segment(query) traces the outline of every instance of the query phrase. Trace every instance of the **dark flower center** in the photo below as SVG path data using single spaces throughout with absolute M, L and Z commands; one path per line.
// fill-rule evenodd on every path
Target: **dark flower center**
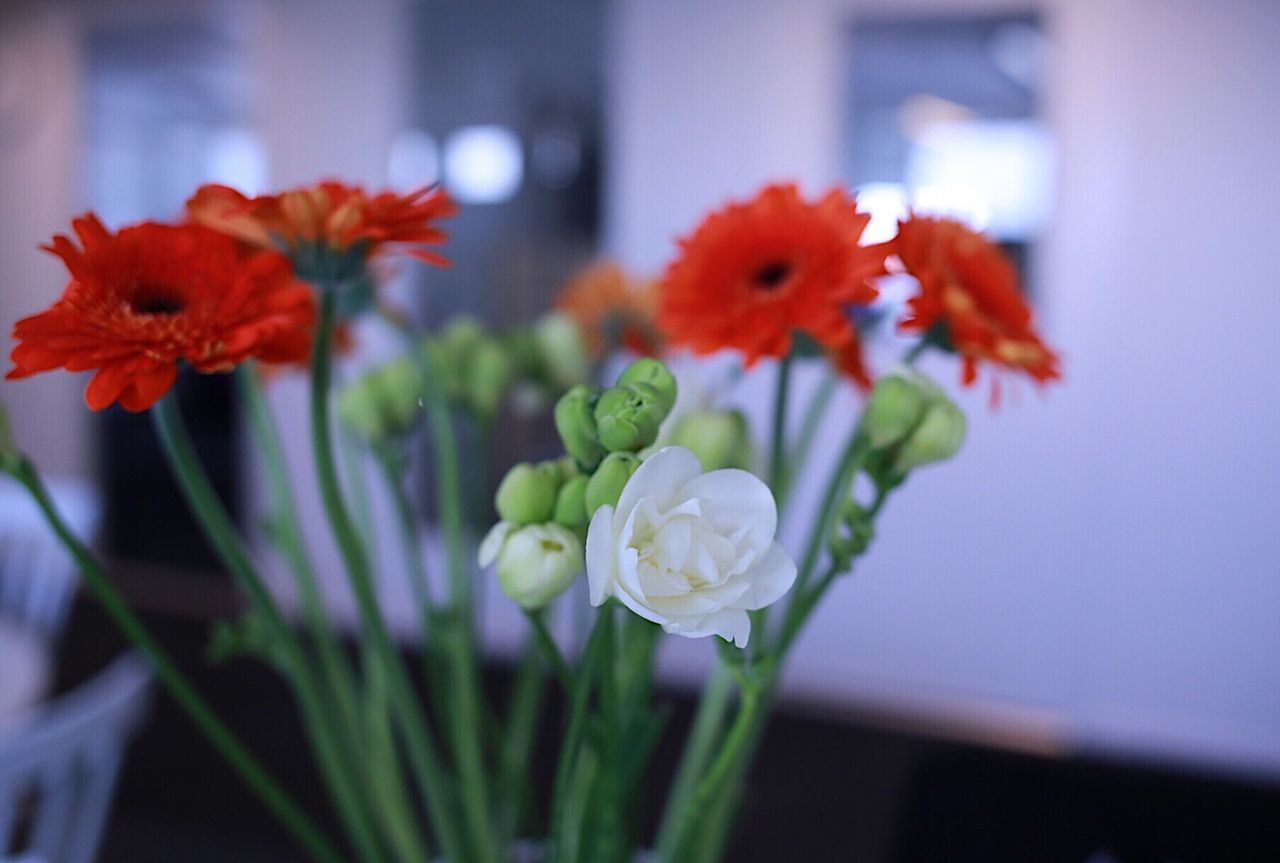
M 752 277 L 753 286 L 764 291 L 772 291 L 777 289 L 786 281 L 792 270 L 791 263 L 784 261 L 774 261 L 766 264 L 758 269 Z
M 183 299 L 178 292 L 168 287 L 142 284 L 136 287 L 129 300 L 129 306 L 135 313 L 153 315 L 173 315 L 183 311 L 185 304 Z

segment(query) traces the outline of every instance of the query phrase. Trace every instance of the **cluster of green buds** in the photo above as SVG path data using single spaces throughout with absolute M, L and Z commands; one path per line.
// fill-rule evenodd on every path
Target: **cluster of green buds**
M 949 459 L 959 450 L 965 438 L 967 426 L 965 415 L 937 385 L 919 372 L 903 369 L 883 376 L 877 382 L 867 402 L 861 427 L 872 453 L 867 465 L 868 472 L 879 485 L 896 484 L 912 469 Z
M 424 340 L 422 347 L 450 402 L 463 408 L 482 419 L 492 419 L 499 410 L 513 379 L 514 365 L 501 338 L 485 329 L 481 323 L 473 318 L 462 316 L 453 319 L 440 333 Z
M 481 546 L 481 565 L 496 561 L 500 587 L 508 596 L 527 609 L 542 608 L 566 590 L 583 567 L 583 544 L 591 516 L 601 506 L 616 504 L 628 480 L 642 462 L 639 453 L 654 443 L 659 427 L 675 403 L 676 379 L 662 362 L 647 358 L 631 363 L 614 386 L 601 390 L 578 384 L 558 399 L 554 413 L 556 427 L 568 454 L 554 461 L 518 464 L 510 469 L 497 489 L 495 504 L 500 520 Z
M 338 418 L 348 430 L 370 443 L 381 443 L 403 435 L 412 430 L 420 412 L 423 384 L 422 375 L 418 365 L 412 358 L 403 357 L 371 370 L 345 387 L 338 397 Z
M 510 469 L 496 491 L 495 504 L 501 521 L 494 527 L 480 548 L 480 561 L 483 566 L 496 561 L 499 584 L 505 594 L 526 609 L 533 610 L 544 607 L 567 589 L 582 568 L 586 515 L 584 496 L 588 478 L 580 473 L 571 458 L 534 464 L 520 463 Z

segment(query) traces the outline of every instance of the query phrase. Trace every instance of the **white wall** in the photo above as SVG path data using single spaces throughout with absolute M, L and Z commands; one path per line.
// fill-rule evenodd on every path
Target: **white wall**
M 1121 746 L 1280 772 L 1280 460 L 1276 448 L 1280 404 L 1272 377 L 1280 367 L 1280 260 L 1270 251 L 1280 180 L 1280 114 L 1273 103 L 1280 88 L 1280 7 L 1258 0 L 1204 4 L 1185 0 L 1065 1 L 1040 3 L 1054 48 L 1045 101 L 1062 151 L 1056 220 L 1037 257 L 1044 329 L 1065 356 L 1066 380 L 1040 397 L 1031 392 L 992 415 L 978 392 L 965 396 L 973 420 L 970 442 L 959 461 L 915 477 L 884 516 L 879 542 L 854 580 L 835 591 L 805 637 L 791 671 L 793 693 L 846 703 L 1017 707 L 1085 745 Z M 621 0 L 612 26 L 607 233 L 608 247 L 635 266 L 656 270 L 703 211 L 774 178 L 798 178 L 811 191 L 838 180 L 847 26 L 856 13 L 905 7 L 854 1 Z M 962 13 L 1003 8 L 1004 4 L 947 0 L 907 4 L 912 11 Z M 696 650 L 670 660 L 683 667 L 707 658 Z M 825 440 L 832 458 L 842 431 L 831 427 Z M 954 368 L 939 362 L 937 376 L 954 381 Z
M 70 16 L 55 10 L 41 11 L 19 4 L 0 10 L 0 226 L 0 332 L 5 336 L 4 369 L 8 372 L 8 336 L 15 320 L 43 309 L 61 293 L 66 281 L 66 269 L 58 259 L 35 250 L 55 233 L 68 231 L 69 217 L 84 205 L 79 183 L 80 125 L 78 32 Z M 92 454 L 86 440 L 89 418 L 81 396 L 85 377 L 60 374 L 0 383 L 0 400 L 8 410 L 17 440 L 51 474 L 86 476 L 92 470 Z

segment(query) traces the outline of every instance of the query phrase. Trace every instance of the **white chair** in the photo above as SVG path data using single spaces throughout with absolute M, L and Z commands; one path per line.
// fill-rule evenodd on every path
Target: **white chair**
M 0 476 L 0 616 L 19 621 L 35 630 L 52 646 L 60 635 L 78 584 L 78 573 L 74 561 L 62 547 L 23 487 L 9 477 Z M 49 490 L 63 516 L 77 536 L 87 542 L 91 541 L 99 524 L 101 510 L 96 492 L 86 483 L 73 480 L 54 480 L 49 482 Z
M 0 731 L 0 863 L 91 863 L 97 853 L 124 751 L 145 716 L 150 700 L 150 677 L 141 660 L 131 654 L 123 657 L 81 687 L 40 707 Z

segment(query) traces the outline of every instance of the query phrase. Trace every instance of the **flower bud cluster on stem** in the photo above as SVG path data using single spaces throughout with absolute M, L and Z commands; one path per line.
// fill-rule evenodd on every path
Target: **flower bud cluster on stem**
M 582 385 L 572 387 L 555 403 L 554 420 L 567 456 L 538 464 L 520 463 L 510 469 L 498 487 L 494 502 L 500 521 L 491 530 L 480 549 L 480 565 L 496 564 L 502 591 L 528 611 L 540 610 L 564 592 L 582 570 L 585 538 L 591 517 L 600 507 L 614 505 L 642 461 L 637 453 L 653 444 L 661 424 L 675 403 L 676 380 L 663 363 L 648 358 L 635 361 L 623 372 L 615 386 L 601 390 Z

